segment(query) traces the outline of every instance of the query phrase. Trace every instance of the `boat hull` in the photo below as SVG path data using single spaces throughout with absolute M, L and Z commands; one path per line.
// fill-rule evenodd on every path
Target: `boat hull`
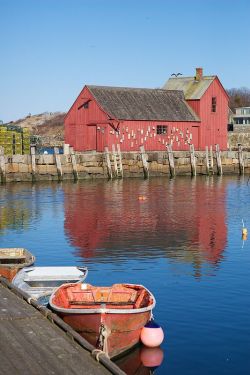
M 124 352 L 130 349 L 140 341 L 140 334 L 141 330 L 151 317 L 151 311 L 145 311 L 147 312 L 135 313 L 106 313 L 104 312 L 87 314 L 75 314 L 59 313 L 62 319 L 95 347 L 100 348 L 108 354 L 110 358 L 115 357 Z M 102 349 L 103 342 L 106 336 L 106 347 Z
M 1 276 L 6 278 L 7 280 L 11 282 L 12 280 L 20 270 L 20 267 L 8 266 L 10 267 L 0 267 L 0 274 Z
M 113 358 L 130 349 L 140 341 L 140 334 L 142 329 L 152 316 L 152 310 L 155 305 L 155 299 L 151 292 L 141 285 L 131 284 L 115 284 L 109 287 L 103 286 L 94 286 L 90 284 L 65 284 L 54 291 L 50 298 L 49 303 L 51 307 L 60 317 L 94 346 L 106 353 L 109 357 Z

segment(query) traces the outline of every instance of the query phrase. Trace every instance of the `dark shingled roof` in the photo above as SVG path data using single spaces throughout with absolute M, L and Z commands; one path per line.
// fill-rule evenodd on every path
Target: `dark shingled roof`
M 96 86 L 88 85 L 87 87 L 105 112 L 112 118 L 126 120 L 171 121 L 201 121 L 195 113 L 188 105 L 185 101 L 183 91 L 156 89 L 132 88 Z

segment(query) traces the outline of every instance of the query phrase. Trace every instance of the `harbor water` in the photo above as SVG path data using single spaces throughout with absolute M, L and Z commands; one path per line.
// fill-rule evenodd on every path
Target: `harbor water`
M 179 177 L 171 180 L 167 178 L 133 179 L 114 181 L 96 180 L 92 181 L 53 183 L 17 183 L 2 185 L 0 189 L 0 247 L 25 247 L 36 256 L 36 266 L 63 265 L 87 266 L 89 270 L 88 282 L 97 285 L 109 285 L 122 282 L 142 284 L 152 291 L 157 301 L 153 317 L 164 329 L 165 339 L 158 354 L 160 366 L 154 370 L 154 374 L 182 375 L 211 374 L 241 375 L 250 372 L 250 251 L 249 240 L 241 237 L 242 221 L 250 232 L 250 185 L 248 177 L 211 176 L 193 178 Z M 129 374 L 150 374 L 157 365 L 154 361 L 150 364 L 150 351 L 144 355 L 141 347 L 116 362 Z

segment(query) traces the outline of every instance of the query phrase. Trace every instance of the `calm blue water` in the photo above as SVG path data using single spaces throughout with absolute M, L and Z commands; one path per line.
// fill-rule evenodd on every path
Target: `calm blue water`
M 25 247 L 37 256 L 37 265 L 87 265 L 89 269 L 88 282 L 107 285 L 119 282 L 141 283 L 150 289 L 156 297 L 157 305 L 154 311 L 155 319 L 165 330 L 165 340 L 162 346 L 165 358 L 155 374 L 183 375 L 242 374 L 250 373 L 250 254 L 249 240 L 242 241 L 241 235 L 242 219 L 250 232 L 250 186 L 247 178 L 225 177 L 198 177 L 194 179 L 178 177 L 174 181 L 167 178 L 151 178 L 148 182 L 137 178 L 111 182 L 99 181 L 74 183 L 9 184 L 0 188 L 0 247 Z M 133 374 L 148 374 L 148 370 L 140 364 L 140 350 L 136 350 L 124 366 Z M 138 196 L 145 196 L 146 200 L 139 200 Z

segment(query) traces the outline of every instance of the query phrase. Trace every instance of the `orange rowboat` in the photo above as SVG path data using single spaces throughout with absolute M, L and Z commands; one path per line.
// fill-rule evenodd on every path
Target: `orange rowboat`
M 127 284 L 115 284 L 110 287 L 93 286 L 89 284 L 81 283 L 76 284 L 65 284 L 54 291 L 50 298 L 50 307 L 61 316 L 66 323 L 67 323 L 98 349 L 102 350 L 111 358 L 117 356 L 123 352 L 128 350 L 139 342 L 141 330 L 144 326 L 152 317 L 152 310 L 155 305 L 155 299 L 151 292 L 141 285 Z

